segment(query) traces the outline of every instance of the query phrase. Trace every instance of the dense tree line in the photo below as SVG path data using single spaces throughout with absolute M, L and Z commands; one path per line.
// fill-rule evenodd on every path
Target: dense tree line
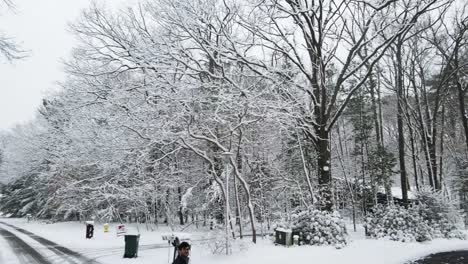
M 9 183 L 3 187 L 2 211 L 20 216 L 30 212 L 38 217 L 58 219 L 83 219 L 93 216 L 103 220 L 123 220 L 128 217 L 142 222 L 176 224 L 194 223 L 207 225 L 213 219 L 220 221 L 228 217 L 233 236 L 242 235 L 243 227 L 255 232 L 259 223 L 269 226 L 272 221 L 285 218 L 295 208 L 313 207 L 325 211 L 338 210 L 356 219 L 379 201 L 379 194 L 385 194 L 386 203 L 393 203 L 392 186 L 400 186 L 403 204 L 408 204 L 408 193 L 427 185 L 451 198 L 465 201 L 467 192 L 467 166 L 468 130 L 466 108 L 468 65 L 468 21 L 465 4 L 455 1 L 420 0 L 416 1 L 301 1 L 297 0 L 273 1 L 175 1 L 159 0 L 143 2 L 137 6 L 114 13 L 96 5 L 86 10 L 71 28 L 80 41 L 66 65 L 67 79 L 58 93 L 44 99 L 35 120 L 0 135 L 0 176 Z M 222 206 L 228 202 L 232 206 L 227 217 Z

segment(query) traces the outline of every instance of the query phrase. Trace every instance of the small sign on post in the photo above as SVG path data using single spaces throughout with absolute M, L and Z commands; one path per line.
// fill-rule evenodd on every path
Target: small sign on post
M 116 229 L 117 238 L 118 237 L 124 235 L 127 233 L 125 226 L 126 225 L 118 225 Z

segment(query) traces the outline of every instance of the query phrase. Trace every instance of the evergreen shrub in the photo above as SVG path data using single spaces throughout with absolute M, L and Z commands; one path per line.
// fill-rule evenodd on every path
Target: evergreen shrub
M 460 216 L 453 203 L 447 200 L 440 192 L 436 192 L 430 189 L 423 189 L 416 194 L 416 198 L 414 204 L 408 208 L 395 205 L 386 207 L 381 205 L 375 207 L 372 214 L 367 217 L 365 224 L 369 236 L 373 238 L 385 238 L 396 241 L 407 242 L 415 241 L 419 242 L 431 240 L 435 238 L 451 238 L 466 239 L 466 235 L 460 231 L 462 221 Z
M 300 245 L 306 244 L 313 245 L 329 245 L 334 246 L 337 248 L 343 248 L 348 242 L 348 236 L 344 220 L 341 217 L 337 211 L 332 213 L 313 209 L 309 209 L 292 215 L 292 221 L 291 228 L 294 235 L 298 235 Z

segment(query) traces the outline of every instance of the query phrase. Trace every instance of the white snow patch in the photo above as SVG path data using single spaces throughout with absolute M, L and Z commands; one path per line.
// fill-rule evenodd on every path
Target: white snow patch
M 392 196 L 395 198 L 402 199 L 402 192 L 401 187 L 391 187 Z M 416 194 L 414 192 L 410 191 L 408 191 L 408 199 L 414 199 L 416 198 Z M 382 187 L 380 187 L 379 190 L 380 192 L 385 193 L 385 189 Z
M 181 205 L 183 209 L 187 208 L 187 205 L 188 201 L 192 195 L 192 193 L 193 187 L 189 187 L 191 188 L 188 188 L 181 198 Z
M 399 199 L 402 199 L 402 192 L 401 187 L 392 187 L 391 189 L 392 193 L 392 196 Z M 413 192 L 409 191 L 407 192 L 408 196 L 408 199 L 415 199 L 416 197 L 416 196 Z

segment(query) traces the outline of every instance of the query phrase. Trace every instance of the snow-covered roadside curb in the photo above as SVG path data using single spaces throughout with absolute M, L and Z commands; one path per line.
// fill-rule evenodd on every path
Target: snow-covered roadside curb
M 425 243 L 404 243 L 391 241 L 364 239 L 362 237 L 361 230 L 357 233 L 350 232 L 353 239 L 348 246 L 340 250 L 330 247 L 320 247 L 306 246 L 286 248 L 279 246 L 275 246 L 267 239 L 259 239 L 258 245 L 251 245 L 249 250 L 226 257 L 222 255 L 218 256 L 211 255 L 209 251 L 198 246 L 193 248 L 191 264 L 213 264 L 217 263 L 230 264 L 279 264 L 308 261 L 319 264 L 402 264 L 408 261 L 417 259 L 433 253 L 448 251 L 468 249 L 468 241 L 439 239 Z M 117 247 L 123 247 L 123 238 L 116 238 L 114 234 L 103 235 L 100 225 L 96 225 L 96 237 L 91 240 L 84 240 L 84 227 L 82 223 L 73 222 L 50 224 L 44 224 L 36 222 L 28 223 L 23 219 L 7 219 L 1 218 L 0 221 L 4 221 L 25 229 L 42 236 L 55 242 L 74 249 L 82 253 L 105 251 Z M 104 264 L 132 263 L 139 264 L 168 264 L 168 249 L 151 249 L 140 251 L 138 259 L 123 259 L 120 250 L 110 251 L 110 255 L 97 259 Z M 161 234 L 167 231 L 162 228 L 158 231 L 142 231 L 142 244 L 162 243 Z

